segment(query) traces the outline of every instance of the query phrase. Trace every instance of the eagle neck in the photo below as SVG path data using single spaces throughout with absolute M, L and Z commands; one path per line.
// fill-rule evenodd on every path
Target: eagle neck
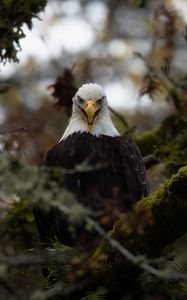
M 60 141 L 64 140 L 65 138 L 74 133 L 78 132 L 82 133 L 85 132 L 89 133 L 88 132 L 97 137 L 101 135 L 105 135 L 114 137 L 115 136 L 119 136 L 119 133 L 113 124 L 108 110 L 102 112 L 97 120 L 93 129 L 90 133 L 88 130 L 86 124 L 81 115 L 74 113 L 73 113 L 68 125 Z

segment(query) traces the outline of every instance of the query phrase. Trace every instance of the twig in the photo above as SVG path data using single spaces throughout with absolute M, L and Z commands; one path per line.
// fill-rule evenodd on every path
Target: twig
M 64 288 L 64 285 L 59 283 L 59 281 L 55 286 L 48 290 L 49 291 L 44 292 L 43 297 L 43 299 L 52 299 L 50 298 L 54 297 L 58 295 L 61 295 Z M 35 298 L 32 295 L 31 299 Z
M 161 83 L 164 88 L 167 91 L 169 98 L 170 96 L 176 109 L 179 110 L 180 108 L 180 104 L 178 100 L 180 98 L 179 89 L 180 91 L 182 90 L 181 86 L 170 77 L 167 72 L 164 72 L 164 68 L 160 73 L 154 68 L 150 65 L 148 63 L 145 58 L 142 54 L 138 52 L 134 52 L 134 55 L 139 58 L 143 61 L 148 71 L 149 72 L 155 75 Z
M 138 259 L 142 256 L 136 256 L 133 254 L 116 240 L 110 237 L 98 223 L 89 217 L 86 217 L 86 219 L 87 223 L 95 229 L 99 235 L 103 237 L 103 239 L 107 241 L 110 245 L 113 249 L 114 248 L 124 256 L 130 261 L 134 264 L 137 265 L 148 272 L 159 277 L 161 277 L 161 272 L 144 262 L 142 263 L 140 263 L 140 259 Z
M 16 292 L 12 287 L 10 284 L 10 281 L 9 280 L 5 280 L 5 279 L 1 277 L 0 280 L 0 286 L 2 285 L 6 290 L 8 294 L 9 292 L 10 300 L 11 298 L 13 299 L 17 299 L 19 300 L 20 298 L 18 294 Z
M 9 85 L 8 84 L 4 82 L 0 82 L 0 93 L 4 93 L 8 91 L 9 87 Z
M 116 240 L 110 237 L 98 223 L 94 220 L 89 217 L 86 217 L 86 222 L 96 230 L 103 238 L 105 240 L 110 244 L 110 246 L 114 248 L 130 261 L 135 265 L 137 265 L 142 269 L 153 275 L 154 275 L 160 278 L 168 280 L 173 279 L 182 279 L 187 280 L 187 273 L 174 272 L 171 274 L 169 274 L 165 271 L 163 271 L 156 269 L 149 264 L 147 263 L 147 259 L 143 256 L 137 256 L 133 254 Z M 142 263 L 142 259 L 143 257 L 143 261 Z
M 20 124 L 13 124 L 5 126 L 0 126 L 0 135 L 12 134 L 20 132 L 38 132 L 45 124 L 45 122 L 43 121 L 39 121 L 36 125 L 36 120 L 32 125 L 32 121 L 28 122 L 27 122 Z
M 109 167 L 107 163 L 99 163 L 93 166 L 94 165 L 91 165 L 85 161 L 84 163 L 79 164 L 75 165 L 75 167 L 71 169 L 69 169 L 61 167 L 58 169 L 65 175 L 72 175 L 78 173 L 82 173 L 95 171 L 105 168 Z M 47 166 L 43 166 L 45 170 L 46 167 Z
M 187 273 L 175 272 L 171 274 L 167 273 L 169 272 L 164 270 L 159 270 L 153 267 L 148 263 L 148 259 L 142 255 L 138 255 L 138 256 L 135 255 L 127 249 L 119 242 L 108 235 L 105 231 L 99 224 L 98 222 L 87 216 L 85 218 L 86 223 L 92 227 L 100 236 L 109 243 L 111 247 L 115 249 L 120 253 L 128 260 L 133 264 L 138 266 L 143 270 L 148 272 L 149 273 L 158 277 L 166 280 L 177 279 L 187 280 Z M 65 206 L 61 204 L 57 205 L 56 203 L 55 206 L 56 207 L 62 212 L 66 214 L 70 214 L 70 209 Z M 50 205 L 54 205 L 51 202 Z
M 115 249 L 120 253 L 128 260 L 133 264 L 136 265 L 145 271 L 149 273 L 158 277 L 166 280 L 177 279 L 187 280 L 187 273 L 176 272 L 168 273 L 168 271 L 163 270 L 159 270 L 151 266 L 151 261 L 142 255 L 135 255 L 126 248 L 119 242 L 107 234 L 104 229 L 100 225 L 100 224 L 87 215 L 84 218 L 87 224 L 93 228 L 101 237 L 109 243 L 111 247 Z M 11 267 L 19 266 L 23 266 L 38 265 L 52 263 L 58 263 L 62 264 L 67 262 L 71 257 L 66 255 L 62 251 L 58 250 L 51 249 L 53 250 L 46 250 L 38 254 L 10 256 L 6 256 L 0 253 L 0 262 L 5 264 Z M 45 203 L 58 209 L 63 213 L 68 215 L 71 211 L 71 209 L 62 204 L 55 202 L 50 202 L 44 199 Z
M 145 165 L 146 170 L 150 169 L 152 166 L 158 163 L 158 158 L 157 160 L 153 154 L 150 154 L 148 155 L 144 157 L 143 156 L 143 160 Z
M 109 106 L 109 110 L 119 119 L 124 126 L 125 128 L 130 129 L 130 128 L 127 122 L 123 116 L 117 112 L 112 108 Z
M 71 258 L 69 256 L 68 259 L 66 254 L 66 257 L 62 257 L 62 256 L 64 253 L 62 251 L 58 250 L 50 249 L 52 250 L 46 250 L 42 252 L 39 254 L 33 254 L 23 255 L 23 254 L 12 256 L 6 256 L 1 253 L 0 254 L 0 263 L 6 264 L 7 266 L 11 267 L 20 266 L 24 266 L 37 265 L 54 263 L 58 263 L 62 264 L 66 262 Z
M 44 299 L 51 299 L 51 297 L 54 297 L 58 295 L 65 296 L 67 296 L 73 293 L 81 291 L 87 284 L 89 282 L 86 280 L 83 281 L 72 285 L 66 286 L 65 286 L 59 282 L 52 288 L 45 292 L 43 296 Z

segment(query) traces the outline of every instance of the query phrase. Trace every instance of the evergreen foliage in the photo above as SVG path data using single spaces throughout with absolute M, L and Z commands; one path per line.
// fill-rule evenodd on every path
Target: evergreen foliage
M 12 61 L 18 62 L 17 54 L 20 49 L 20 39 L 24 38 L 25 36 L 22 26 L 26 24 L 30 30 L 32 27 L 32 19 L 38 16 L 38 13 L 44 9 L 47 3 L 47 0 L 26 0 L 28 1 L 20 0 L 15 1 L 13 0 L 2 0 L 0 6 L 0 61 L 6 63 L 7 60 Z

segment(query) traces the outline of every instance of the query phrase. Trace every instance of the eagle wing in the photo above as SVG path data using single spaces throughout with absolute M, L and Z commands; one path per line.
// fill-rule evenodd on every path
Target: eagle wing
M 127 192 L 130 203 L 132 204 L 139 200 L 143 196 L 147 196 L 149 192 L 149 187 L 146 175 L 143 159 L 140 152 L 139 148 L 131 138 L 126 135 L 119 137 L 112 138 L 107 137 L 107 142 L 105 146 L 108 145 L 110 149 L 116 149 L 113 153 L 115 157 L 109 152 L 106 156 L 107 151 L 103 146 L 103 139 L 101 139 L 102 145 L 101 149 L 104 154 L 109 160 L 114 161 L 114 169 L 117 166 L 120 168 L 120 173 L 123 177 L 121 181 L 122 185 L 124 181 L 125 188 Z M 71 241 L 70 236 L 65 229 L 68 227 L 65 218 L 57 217 L 58 213 L 56 209 L 52 209 L 48 212 L 42 211 L 41 207 L 34 206 L 34 212 L 36 223 L 40 236 L 43 245 L 47 245 L 52 240 L 55 238 L 62 241 L 67 245 L 71 245 Z M 66 161 L 65 157 L 62 152 L 64 148 L 64 146 L 69 158 L 70 151 L 65 148 L 64 140 L 53 147 L 46 155 L 43 163 L 48 166 L 66 166 Z M 73 168 L 74 163 L 71 159 L 68 162 L 68 167 Z M 76 181 L 71 177 L 71 184 L 75 182 L 75 191 L 76 189 Z M 73 163 L 73 166 L 69 165 L 69 163 Z M 110 144 L 108 140 L 108 139 L 110 139 Z M 73 147 L 71 144 L 71 148 Z M 117 165 L 115 163 L 117 161 Z
M 141 197 L 146 196 L 149 194 L 149 186 L 146 174 L 144 162 L 140 151 L 138 147 L 134 141 L 128 136 L 127 135 L 123 135 L 120 139 L 120 152 L 122 164 L 123 173 L 128 192 L 131 197 L 132 197 L 133 201 L 138 201 Z

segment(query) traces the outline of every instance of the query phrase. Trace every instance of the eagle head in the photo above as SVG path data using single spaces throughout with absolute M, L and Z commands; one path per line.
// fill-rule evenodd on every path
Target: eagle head
M 108 107 L 107 98 L 105 93 L 102 87 L 95 83 L 88 83 L 90 84 L 85 84 L 79 88 L 73 99 L 73 112 L 79 113 L 82 117 L 87 126 L 88 131 L 91 131 L 95 124 L 102 114 L 107 108 Z
M 79 132 L 81 133 L 86 132 L 98 137 L 101 135 L 115 136 L 119 135 L 118 131 L 113 124 L 109 112 L 107 98 L 105 92 L 102 87 L 95 83 L 88 83 L 90 84 L 85 84 L 79 88 L 73 99 L 72 115 L 70 119 L 69 123 L 60 141 L 66 138 L 74 133 Z

